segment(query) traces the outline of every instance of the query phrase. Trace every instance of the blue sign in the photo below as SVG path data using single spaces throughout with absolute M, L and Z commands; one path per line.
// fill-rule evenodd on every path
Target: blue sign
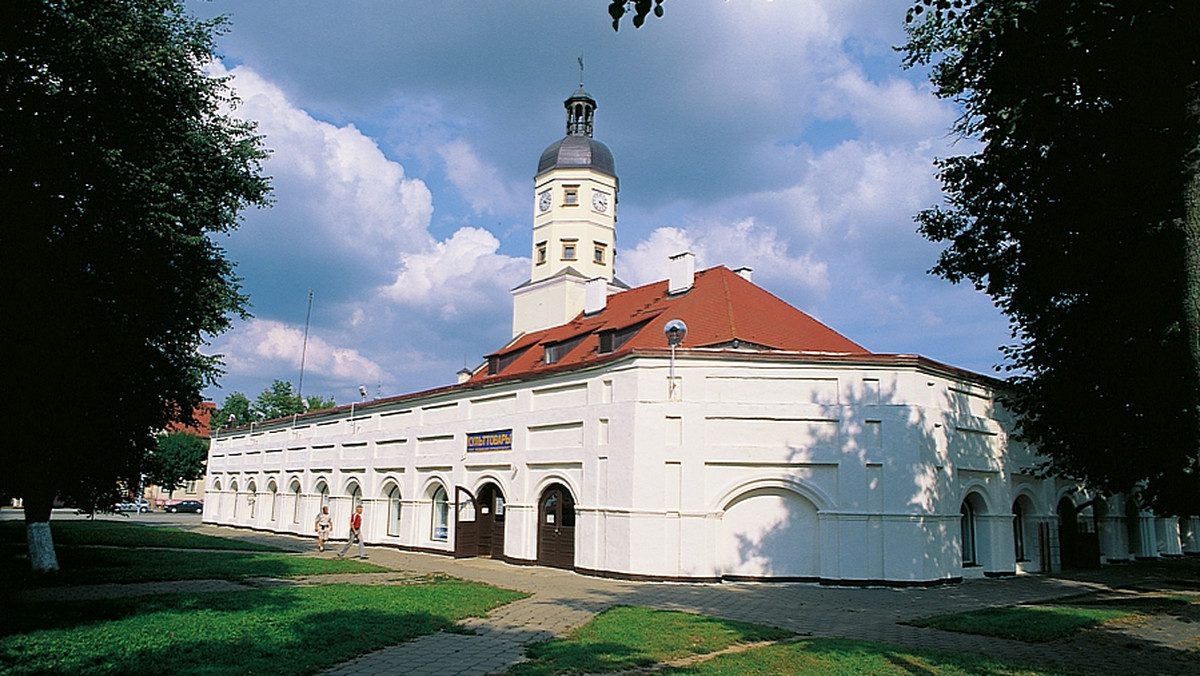
M 486 451 L 507 451 L 512 450 L 512 429 L 473 433 L 467 433 L 467 452 Z

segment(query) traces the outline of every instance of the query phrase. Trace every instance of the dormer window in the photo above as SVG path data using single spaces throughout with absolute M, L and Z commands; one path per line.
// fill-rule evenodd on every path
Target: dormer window
M 501 355 L 491 355 L 488 359 L 488 375 L 497 375 L 520 357 L 529 348 L 525 348 Z
M 624 328 L 612 330 L 604 330 L 599 333 L 599 354 L 605 354 L 618 350 L 633 337 L 647 324 L 647 320 Z
M 584 334 L 562 342 L 547 344 L 544 348 L 544 361 L 547 365 L 556 363 L 568 354 L 582 341 L 586 334 Z

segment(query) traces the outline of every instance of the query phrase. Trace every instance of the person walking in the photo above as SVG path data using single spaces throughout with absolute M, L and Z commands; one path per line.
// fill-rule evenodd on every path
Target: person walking
M 322 507 L 316 518 L 314 528 L 317 535 L 318 551 L 324 551 L 324 546 L 331 533 L 333 524 L 331 515 L 327 505 Z
M 361 534 L 362 517 L 363 507 L 360 505 L 355 508 L 354 512 L 350 518 L 350 531 L 348 540 L 338 554 L 338 558 L 342 558 L 353 542 L 357 542 L 359 555 L 358 558 L 363 559 L 368 558 L 365 552 Z

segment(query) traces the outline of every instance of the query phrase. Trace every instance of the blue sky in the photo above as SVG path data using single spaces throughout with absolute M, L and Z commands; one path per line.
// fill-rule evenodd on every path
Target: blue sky
M 534 172 L 541 151 L 566 133 L 563 101 L 579 85 L 578 56 L 585 58 L 584 86 L 598 102 L 594 135 L 613 151 L 620 180 L 617 275 L 632 286 L 665 278 L 667 256 L 688 249 L 697 255 L 697 268 L 750 266 L 756 283 L 875 352 L 916 354 L 990 374 L 1008 337 L 1007 324 L 986 296 L 928 275 L 940 248 L 917 235 L 912 215 L 941 200 L 932 160 L 971 149 L 948 133 L 956 110 L 931 95 L 923 72 L 900 69 L 905 0 L 699 0 L 667 2 L 666 17 L 613 33 L 603 0 L 333 2 L 260 0 L 189 3 L 197 16 L 229 15 L 231 27 L 220 39 L 214 73 L 229 73 L 241 102 L 235 113 L 257 121 L 272 156 L 264 168 L 275 188 L 273 208 L 248 212 L 239 231 L 218 241 L 238 265 L 255 317 L 214 339 L 209 351 L 224 355 L 227 375 L 205 394 L 219 403 L 234 390 L 253 397 L 276 378 L 298 383 L 309 288 L 314 295 L 303 390 L 350 403 L 364 385 L 374 398 L 451 384 L 463 365 L 474 367 L 511 337 L 511 288 L 528 279 Z

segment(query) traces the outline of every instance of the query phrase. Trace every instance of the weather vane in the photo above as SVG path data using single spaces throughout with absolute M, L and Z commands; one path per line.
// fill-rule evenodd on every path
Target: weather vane
M 584 61 L 582 55 L 577 58 L 580 72 L 580 88 L 584 87 L 583 86 L 583 81 Z

